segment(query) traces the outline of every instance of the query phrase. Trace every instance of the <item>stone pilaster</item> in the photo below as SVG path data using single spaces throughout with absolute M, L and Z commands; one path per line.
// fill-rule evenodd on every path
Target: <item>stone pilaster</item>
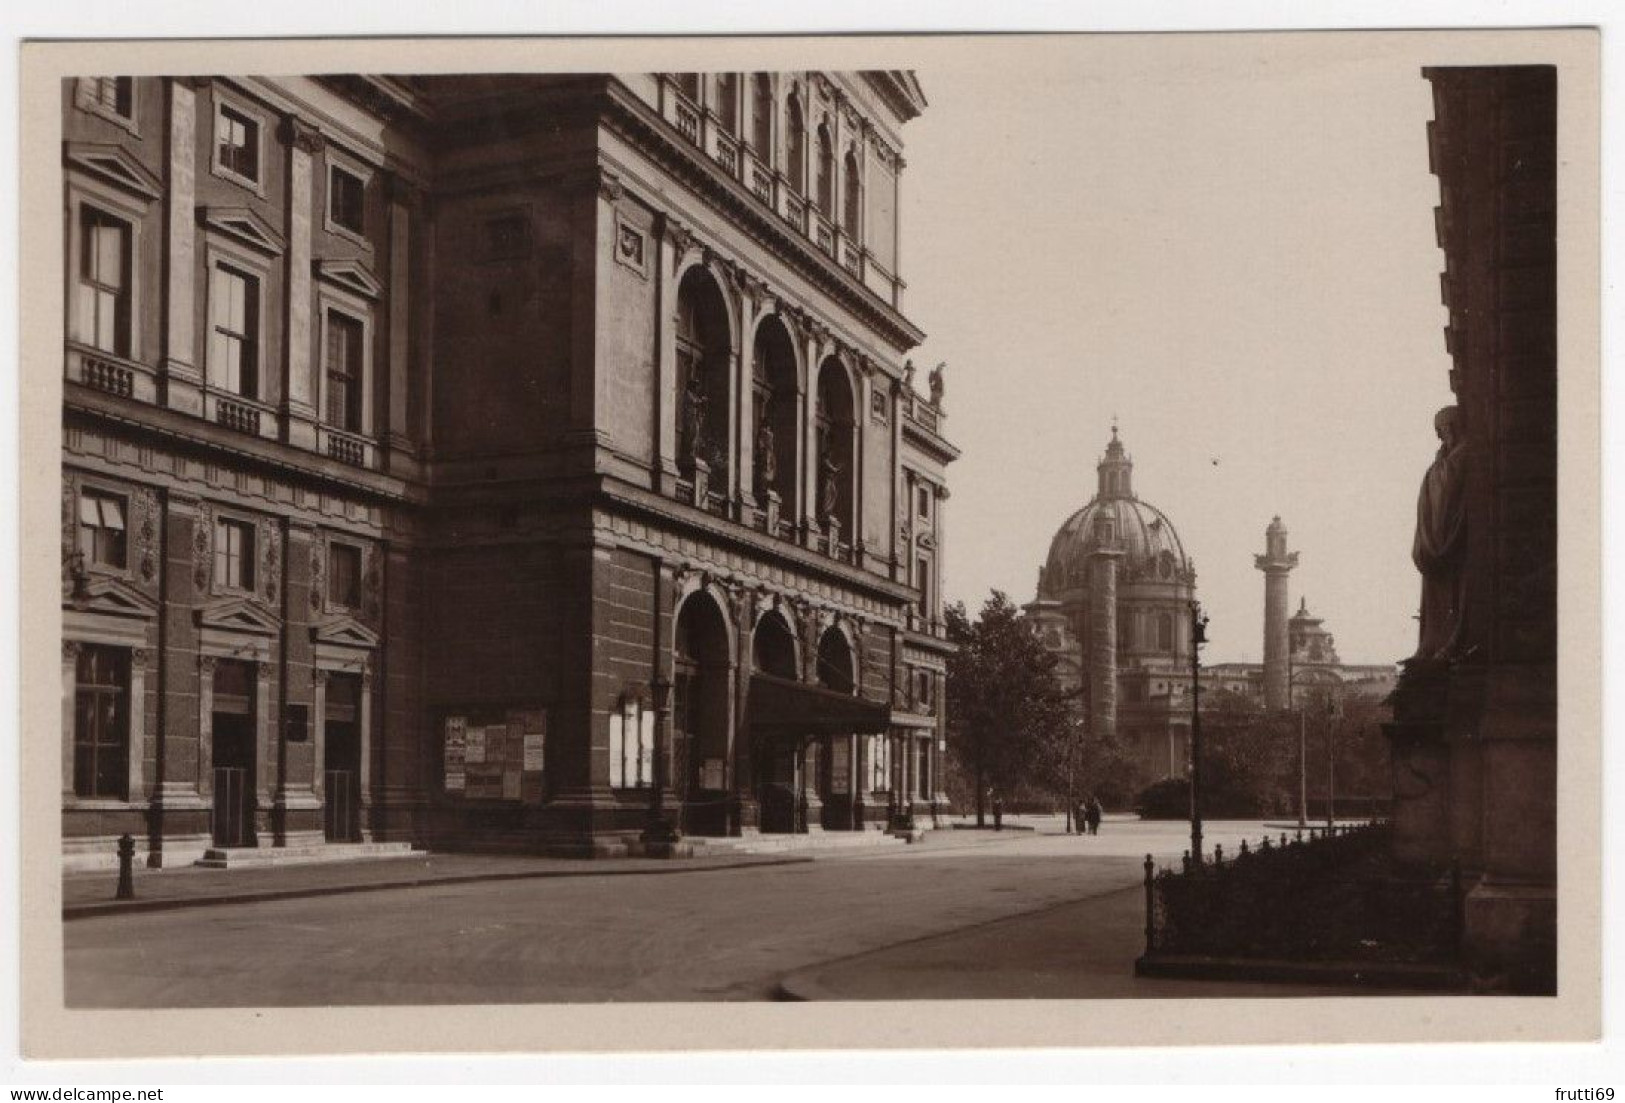
M 286 271 L 286 376 L 283 382 L 283 429 L 287 442 L 312 449 L 316 446 L 317 390 L 312 359 L 313 345 L 313 316 L 312 261 L 314 157 L 325 147 L 323 138 L 315 126 L 292 115 L 283 124 L 288 153 L 288 189 Z
M 1097 737 L 1109 737 L 1116 734 L 1117 699 L 1117 572 L 1122 553 L 1114 544 L 1101 543 L 1091 553 L 1089 559 L 1089 637 L 1087 641 L 1091 733 Z
M 166 185 L 165 230 L 166 294 L 162 402 L 170 408 L 193 414 L 202 414 L 202 369 L 195 345 L 195 256 L 197 235 L 196 210 L 197 92 L 193 80 L 185 78 L 168 80 L 168 167 Z

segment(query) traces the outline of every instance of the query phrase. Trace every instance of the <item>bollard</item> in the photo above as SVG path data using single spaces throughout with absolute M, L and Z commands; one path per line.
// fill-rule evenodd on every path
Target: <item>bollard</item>
M 133 869 L 135 842 L 131 834 L 124 834 L 118 839 L 119 876 L 115 899 L 120 900 L 129 900 L 134 898 Z
M 1147 854 L 1144 861 L 1144 879 L 1146 911 L 1145 926 L 1145 952 L 1149 955 L 1155 949 L 1154 888 L 1154 862 L 1151 855 Z

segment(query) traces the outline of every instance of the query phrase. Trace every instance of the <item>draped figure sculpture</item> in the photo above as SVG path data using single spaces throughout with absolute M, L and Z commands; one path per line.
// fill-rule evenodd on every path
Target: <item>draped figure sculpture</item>
M 1466 533 L 1465 491 L 1467 448 L 1459 407 L 1449 405 L 1436 414 L 1434 424 L 1441 443 L 1437 455 L 1423 479 L 1418 498 L 1416 529 L 1412 552 L 1413 562 L 1423 578 L 1418 649 L 1413 660 L 1448 660 L 1455 657 L 1459 646 L 1463 616 Z

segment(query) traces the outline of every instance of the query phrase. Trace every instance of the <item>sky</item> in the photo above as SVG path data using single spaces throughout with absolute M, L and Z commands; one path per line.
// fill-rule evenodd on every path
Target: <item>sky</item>
M 1198 596 L 1210 618 L 1207 662 L 1260 660 L 1264 577 L 1252 565 L 1272 516 L 1281 515 L 1301 564 L 1289 579 L 1292 608 L 1304 597 L 1334 635 L 1344 662 L 1394 662 L 1414 650 L 1420 581 L 1410 561 L 1418 485 L 1437 448 L 1432 416 L 1450 401 L 1433 209 L 1440 197 L 1426 157 L 1431 94 L 1413 50 L 1367 39 L 1288 54 L 1272 36 L 1173 37 L 1057 44 L 1027 39 L 1020 66 L 992 48 L 917 71 L 930 107 L 906 127 L 902 239 L 907 312 L 929 335 L 914 355 L 922 370 L 946 360 L 947 435 L 964 453 L 950 469 L 944 592 L 975 610 L 994 587 L 1029 602 L 1055 530 L 1095 493 L 1095 468 L 1115 418 L 1134 463 L 1135 492 L 1168 513 L 1196 565 Z

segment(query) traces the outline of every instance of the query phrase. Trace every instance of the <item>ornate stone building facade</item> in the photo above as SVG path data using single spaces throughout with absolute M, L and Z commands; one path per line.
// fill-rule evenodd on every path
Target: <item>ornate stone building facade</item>
M 911 73 L 871 72 L 381 78 L 84 78 L 63 83 L 66 338 L 63 476 L 63 834 L 68 854 L 106 854 L 115 835 L 134 833 L 152 865 L 189 861 L 208 847 L 272 847 L 379 839 L 606 854 L 635 847 L 656 803 L 695 834 L 864 827 L 934 813 L 939 796 L 943 637 L 939 586 L 947 464 L 941 369 L 921 396 L 903 360 L 923 336 L 903 314 L 897 213 L 904 124 L 925 106 Z

